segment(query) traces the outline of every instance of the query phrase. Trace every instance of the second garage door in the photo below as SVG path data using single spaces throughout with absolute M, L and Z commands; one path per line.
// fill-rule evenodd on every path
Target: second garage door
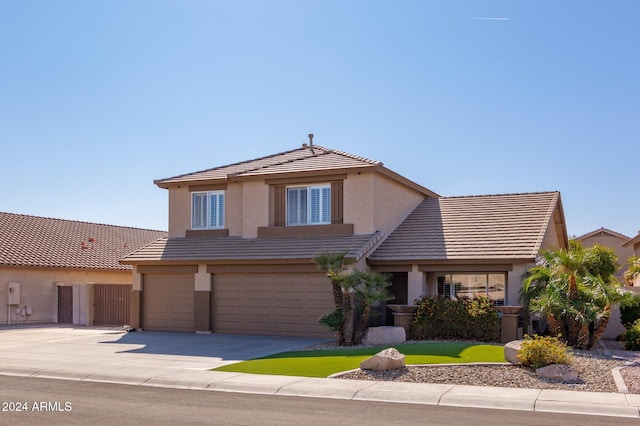
M 161 331 L 173 331 L 194 332 L 194 275 L 145 275 L 143 289 L 143 326 L 144 330 Z
M 218 333 L 316 337 L 331 337 L 326 328 L 317 323 L 319 318 L 334 309 L 331 286 L 326 276 L 321 274 L 217 274 L 214 276 L 213 297 L 213 332 Z

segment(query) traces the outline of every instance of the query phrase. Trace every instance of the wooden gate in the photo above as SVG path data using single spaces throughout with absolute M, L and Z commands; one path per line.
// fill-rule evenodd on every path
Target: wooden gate
M 94 324 L 102 326 L 107 325 L 114 326 L 126 325 L 130 323 L 130 294 L 132 289 L 132 285 L 105 284 L 97 284 L 94 286 L 95 292 L 95 311 Z
M 73 323 L 73 286 L 58 286 L 58 323 Z

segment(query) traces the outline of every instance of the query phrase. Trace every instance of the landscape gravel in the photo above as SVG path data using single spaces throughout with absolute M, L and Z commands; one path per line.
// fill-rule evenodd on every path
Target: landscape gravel
M 441 365 L 418 366 L 412 365 L 399 370 L 379 371 L 357 370 L 334 376 L 335 378 L 344 379 L 450 384 L 538 389 L 549 389 L 596 392 L 620 392 L 612 372 L 613 368 L 621 368 L 620 373 L 629 392 L 640 394 L 640 354 L 624 350 L 617 342 L 609 341 L 589 351 L 573 350 L 574 360 L 572 365 L 578 372 L 578 380 L 574 383 L 559 383 L 540 378 L 529 368 L 507 364 Z

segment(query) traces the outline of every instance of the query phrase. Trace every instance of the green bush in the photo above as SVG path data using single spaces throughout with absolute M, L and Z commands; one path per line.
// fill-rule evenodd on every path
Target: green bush
M 621 322 L 627 329 L 631 328 L 638 319 L 640 319 L 640 295 L 635 295 L 632 300 L 628 303 L 620 305 Z
M 520 347 L 517 353 L 517 358 L 521 361 L 522 365 L 535 369 L 553 364 L 571 364 L 572 360 L 572 356 L 567 345 L 556 337 L 548 336 L 541 336 L 535 335 L 532 337 L 525 334 L 525 338 Z
M 640 318 L 629 328 L 623 333 L 623 339 L 625 343 L 625 349 L 635 351 L 640 351 Z
M 443 339 L 447 340 L 498 341 L 500 334 L 500 321 L 497 311 L 489 297 L 480 295 L 472 298 L 447 299 L 441 296 L 431 297 L 424 297 L 418 300 L 418 306 L 412 326 L 412 333 L 415 339 L 422 340 Z

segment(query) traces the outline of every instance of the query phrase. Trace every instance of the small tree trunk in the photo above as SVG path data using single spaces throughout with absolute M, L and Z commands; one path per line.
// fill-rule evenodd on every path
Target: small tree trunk
M 557 337 L 562 335 L 563 338 L 566 338 L 561 322 L 557 320 L 557 318 L 552 314 L 548 314 L 547 316 L 547 320 L 550 334 L 554 337 Z
M 606 316 L 598 320 L 594 325 L 594 330 L 592 334 L 589 342 L 588 349 L 590 349 L 596 345 L 602 337 L 604 333 L 610 319 L 610 316 Z
M 353 334 L 354 328 L 353 319 L 354 315 L 353 314 L 354 308 L 352 299 L 352 295 L 348 291 L 343 292 L 342 299 L 343 302 L 342 307 L 344 320 L 343 331 L 343 343 L 345 346 L 349 346 L 353 345 Z
M 580 328 L 577 338 L 577 348 L 584 350 L 588 348 L 590 340 L 589 331 L 589 326 L 585 324 L 583 324 Z
M 567 334 L 566 339 L 568 345 L 574 347 L 578 345 L 578 340 L 580 332 L 582 325 L 579 321 L 574 318 L 566 318 L 567 325 L 566 323 Z
M 577 285 L 576 276 L 572 274 L 570 277 L 569 287 L 567 295 L 570 300 L 576 300 L 578 297 L 578 292 Z
M 357 323 L 354 332 L 353 344 L 358 344 L 360 343 L 367 325 L 370 316 L 371 308 L 370 304 L 365 304 L 364 309 Z
M 342 290 L 340 286 L 337 282 L 332 281 L 332 289 L 334 301 L 336 309 L 343 309 L 342 302 Z M 339 327 L 337 333 L 337 338 L 339 346 L 344 344 L 344 321 Z M 343 314 L 344 316 L 344 311 Z

